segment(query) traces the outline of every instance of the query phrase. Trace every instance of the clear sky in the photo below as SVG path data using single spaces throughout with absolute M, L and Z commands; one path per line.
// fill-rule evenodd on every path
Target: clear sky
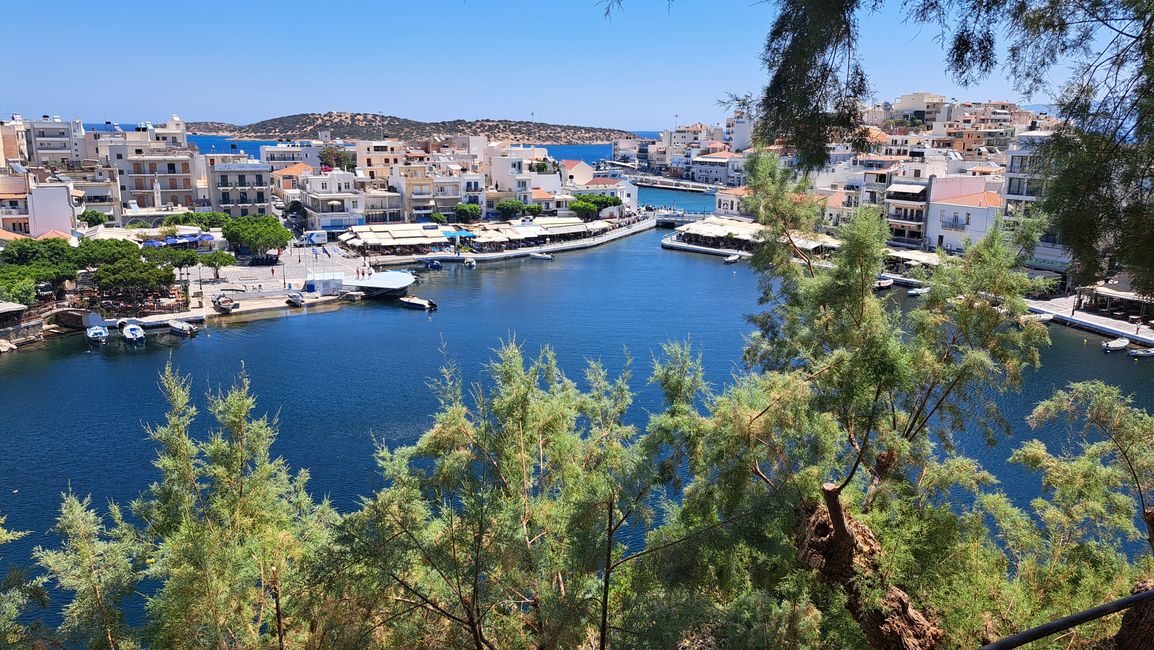
M 170 3 L 128 1 L 114 8 L 85 0 L 57 0 L 49 5 L 18 1 L 5 9 L 5 23 L 25 33 L 19 42 L 40 46 L 22 49 L 16 64 L 6 67 L 0 114 L 81 116 L 86 122 L 162 120 L 174 112 L 189 121 L 218 120 L 242 123 L 299 112 L 348 111 L 380 112 L 421 120 L 500 118 L 649 130 L 697 120 L 717 122 L 724 114 L 714 103 L 727 92 L 759 91 L 767 77 L 757 58 L 775 10 L 774 3 L 751 0 L 629 0 L 607 21 L 597 0 L 512 0 L 322 1 L 204 0 Z M 959 89 L 943 72 L 943 55 L 934 30 L 904 24 L 899 0 L 889 0 L 882 12 L 862 16 L 863 52 L 877 100 L 891 100 L 902 93 L 927 90 L 962 99 L 1017 99 L 1001 72 L 977 87 Z

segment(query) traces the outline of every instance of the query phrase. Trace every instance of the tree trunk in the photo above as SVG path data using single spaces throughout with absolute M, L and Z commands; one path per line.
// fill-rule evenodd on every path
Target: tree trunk
M 1154 646 L 1154 602 L 1146 601 L 1127 610 L 1122 617 L 1120 629 L 1113 639 L 1115 650 L 1147 650 Z M 1136 584 L 1131 593 L 1135 594 L 1154 589 L 1154 580 L 1146 579 Z
M 817 571 L 824 582 L 841 587 L 847 595 L 851 614 L 858 623 L 871 646 L 880 650 L 932 650 L 943 637 L 943 631 L 913 606 L 907 593 L 893 585 L 886 585 L 880 603 L 869 602 L 858 586 L 861 577 L 876 573 L 876 562 L 882 551 L 880 544 L 868 526 L 854 519 L 845 511 L 836 485 L 827 484 L 823 486 L 824 505 L 811 505 L 797 540 L 799 556 L 803 564 Z

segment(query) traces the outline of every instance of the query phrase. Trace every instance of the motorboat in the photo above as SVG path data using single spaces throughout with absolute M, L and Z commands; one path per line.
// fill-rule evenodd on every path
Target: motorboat
M 365 292 L 361 291 L 350 290 L 346 291 L 342 291 L 337 298 L 344 301 L 355 302 L 362 301 L 365 297 Z
M 551 260 L 555 259 L 553 255 L 549 253 L 539 252 L 530 252 L 529 255 L 530 258 L 541 260 Z
M 302 293 L 294 291 L 295 292 L 289 292 L 286 296 L 286 304 L 293 307 L 303 307 L 305 303 L 305 299 Z
M 1107 341 L 1103 341 L 1101 344 L 1103 351 L 1108 352 L 1119 351 L 1124 349 L 1129 346 L 1130 340 L 1124 337 L 1120 337 L 1115 339 Z
M 1052 321 L 1055 315 L 1048 313 L 1030 313 L 1021 315 L 1018 319 L 1019 325 L 1024 327 L 1027 323 L 1031 322 L 1046 323 Z
M 189 337 L 190 338 L 196 335 L 199 330 L 196 326 L 184 321 L 175 319 L 166 322 L 170 333 L 179 336 Z
M 399 298 L 399 302 L 405 307 L 411 309 L 429 311 L 436 311 L 438 307 L 436 303 L 430 300 L 421 298 L 414 296 L 404 296 Z
M 229 296 L 222 293 L 215 295 L 212 301 L 213 305 L 216 310 L 223 314 L 230 314 L 241 304 Z
M 741 258 L 741 256 L 737 254 L 733 254 L 724 258 L 724 264 L 733 264 L 738 262 Z
M 1154 348 L 1134 348 L 1127 351 L 1128 356 L 1135 357 L 1154 357 Z
M 893 286 L 895 280 L 888 278 L 884 278 L 875 280 L 873 288 L 875 290 L 882 290 L 887 289 Z
M 907 291 L 907 295 L 913 297 L 922 296 L 927 294 L 931 291 L 931 287 L 925 286 L 918 287 L 912 288 Z
M 85 335 L 89 343 L 100 345 L 106 343 L 109 335 L 107 328 L 100 325 L 97 325 L 86 328 Z
M 477 262 L 475 258 L 470 257 L 464 259 L 463 262 L 464 267 L 472 269 L 477 267 Z
M 434 270 L 441 270 L 443 267 L 442 263 L 438 260 L 426 260 L 424 263 L 425 270 L 433 271 Z
M 123 326 L 121 330 L 121 335 L 127 343 L 134 344 L 143 344 L 145 341 L 145 333 L 143 327 L 135 323 L 131 323 Z

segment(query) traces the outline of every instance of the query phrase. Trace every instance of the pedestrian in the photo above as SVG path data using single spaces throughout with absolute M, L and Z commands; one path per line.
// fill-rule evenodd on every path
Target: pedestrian
M 272 276 L 275 277 L 275 267 L 273 268 L 271 268 L 270 271 Z

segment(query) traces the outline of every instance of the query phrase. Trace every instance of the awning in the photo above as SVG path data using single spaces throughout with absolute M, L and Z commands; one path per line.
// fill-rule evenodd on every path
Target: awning
M 174 245 L 182 243 L 182 241 L 174 237 L 166 237 L 164 241 L 165 245 Z
M 365 242 L 359 238 L 353 238 L 346 241 L 350 246 L 354 246 L 358 247 L 364 245 Z
M 548 229 L 548 233 L 552 235 L 561 235 L 583 233 L 588 232 L 588 227 L 584 224 L 576 224 L 574 225 L 569 225 L 556 227 Z
M 534 238 L 547 236 L 549 233 L 542 227 L 535 225 L 530 225 L 515 225 L 511 227 L 525 238 Z
M 923 192 L 927 186 L 912 184 L 895 183 L 887 187 L 886 192 L 893 192 L 915 194 Z
M 147 240 L 142 243 L 142 247 L 161 247 L 165 246 L 165 243 L 160 241 L 154 240 Z
M 446 231 L 442 234 L 448 238 L 472 238 L 478 236 L 472 232 L 466 231 Z
M 207 233 L 203 233 L 198 236 L 199 241 L 212 241 L 216 238 L 212 235 Z
M 71 196 L 77 198 L 81 198 L 85 196 L 85 192 L 81 190 L 70 189 L 69 192 Z
M 355 237 L 355 232 L 347 232 L 338 236 L 338 240 L 342 242 L 346 242 Z
M 332 200 L 327 202 L 327 205 L 334 207 L 341 206 L 343 205 L 343 202 L 338 200 Z

